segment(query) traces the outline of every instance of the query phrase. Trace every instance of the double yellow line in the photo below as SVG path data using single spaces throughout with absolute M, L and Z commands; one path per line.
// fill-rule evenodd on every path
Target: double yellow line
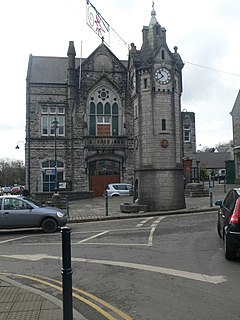
M 72 296 L 77 299 L 96 310 L 98 312 L 107 319 L 110 320 L 133 320 L 133 318 L 132 318 L 117 308 L 100 298 L 83 290 L 81 290 L 75 287 L 71 287 L 73 291 Z M 10 275 L 31 280 L 45 285 L 53 288 L 58 291 L 62 292 L 62 282 L 57 280 L 46 277 L 39 275 L 30 276 L 18 274 L 0 273 L 2 274 L 10 276 Z M 105 311 L 106 309 L 111 311 L 111 315 L 109 312 Z M 116 314 L 117 318 L 116 318 L 112 315 Z

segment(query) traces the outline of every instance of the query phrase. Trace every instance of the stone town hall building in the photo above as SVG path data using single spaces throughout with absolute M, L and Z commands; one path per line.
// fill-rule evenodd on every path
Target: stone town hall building
M 49 192 L 55 189 L 55 162 L 57 158 L 57 175 L 58 189 L 76 192 L 93 190 L 97 196 L 102 196 L 105 184 L 113 182 L 128 182 L 134 184 L 137 195 L 142 202 L 154 204 L 152 208 L 166 209 L 170 201 L 173 208 L 184 207 L 183 180 L 183 148 L 181 118 L 181 104 L 182 82 L 181 71 L 183 63 L 176 47 L 171 53 L 166 42 L 166 30 L 157 22 L 154 9 L 152 11 L 149 26 L 143 28 L 143 43 L 141 49 L 137 50 L 134 44 L 131 44 L 128 61 L 120 61 L 103 42 L 86 58 L 81 61 L 76 56 L 74 43 L 70 41 L 66 57 L 30 56 L 27 75 L 26 126 L 26 159 L 27 185 L 31 193 L 40 192 Z M 158 190 L 158 196 L 166 202 L 159 203 L 154 190 Z M 52 125 L 56 119 L 58 124 L 57 129 Z

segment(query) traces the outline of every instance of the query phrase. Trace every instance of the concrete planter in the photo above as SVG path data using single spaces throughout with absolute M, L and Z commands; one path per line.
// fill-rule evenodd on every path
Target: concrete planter
M 148 211 L 148 207 L 147 205 L 143 205 L 132 203 L 122 203 L 121 205 L 120 203 L 120 208 L 121 212 L 126 213 L 131 213 L 146 212 Z

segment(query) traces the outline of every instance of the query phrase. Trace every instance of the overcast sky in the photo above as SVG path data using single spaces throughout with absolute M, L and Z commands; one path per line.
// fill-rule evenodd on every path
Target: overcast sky
M 240 21 L 239 17 L 240 7 L 240 0 L 203 0 L 199 1 L 187 0 L 155 0 L 156 17 L 161 26 L 167 29 L 167 43 L 171 52 L 176 45 L 185 64 L 183 71 L 183 85 L 182 108 L 195 113 L 196 121 L 197 149 L 207 146 L 212 147 L 221 142 L 227 142 L 232 139 L 232 120 L 230 114 L 240 87 Z M 1 104 L 0 133 L 1 139 L 0 158 L 24 159 L 24 144 L 19 142 L 20 150 L 15 149 L 17 142 L 25 140 L 26 88 L 25 84 L 29 54 L 44 56 L 66 56 L 69 42 L 74 40 L 77 56 L 80 56 L 81 41 L 83 57 L 87 57 L 101 42 L 97 35 L 86 25 L 86 0 L 7 0 L 0 3 L 1 15 L 0 23 L 1 31 L 1 57 L 0 62 L 1 78 Z M 142 27 L 149 24 L 151 15 L 152 5 L 152 0 L 90 0 L 116 33 L 111 32 L 110 48 L 119 59 L 127 59 L 128 51 L 127 44 L 134 42 L 139 50 L 142 43 Z

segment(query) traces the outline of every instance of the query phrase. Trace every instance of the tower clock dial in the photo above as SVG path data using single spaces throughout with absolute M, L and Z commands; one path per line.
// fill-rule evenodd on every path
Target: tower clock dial
M 163 84 L 168 84 L 171 80 L 171 75 L 170 70 L 164 67 L 159 67 L 161 68 L 156 69 L 155 74 L 155 79 L 158 83 Z

